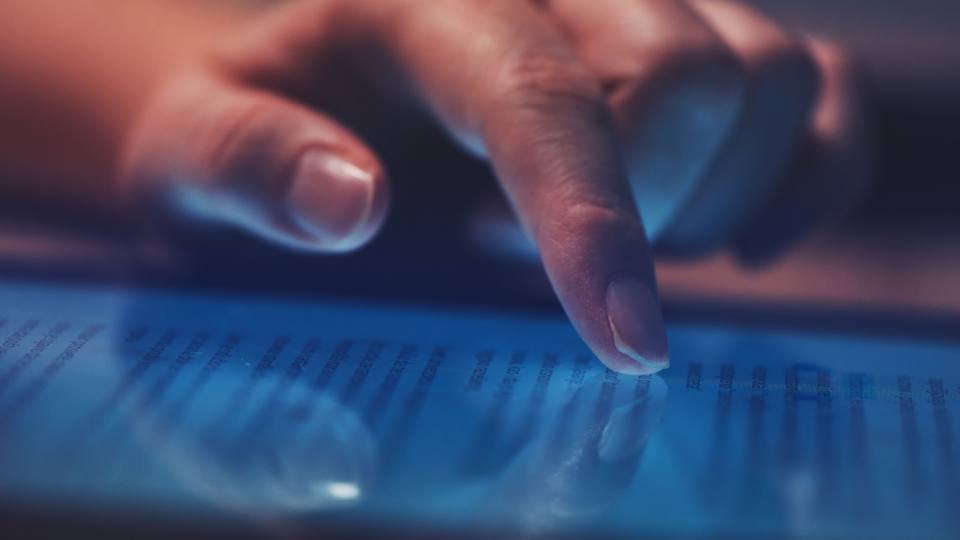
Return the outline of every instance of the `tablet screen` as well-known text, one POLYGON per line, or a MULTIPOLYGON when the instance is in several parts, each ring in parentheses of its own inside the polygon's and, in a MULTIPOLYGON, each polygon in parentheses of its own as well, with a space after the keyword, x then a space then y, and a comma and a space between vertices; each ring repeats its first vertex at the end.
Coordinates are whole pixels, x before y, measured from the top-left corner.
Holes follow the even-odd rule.
POLYGON ((240 519, 263 531, 404 533, 633 538, 944 538, 960 532, 960 344, 674 324, 668 326, 672 367, 654 376, 625 376, 605 369, 562 317, 311 300, 300 301, 9 284, 0 284, 0 503, 8 508, 90 512, 198 523, 240 519))

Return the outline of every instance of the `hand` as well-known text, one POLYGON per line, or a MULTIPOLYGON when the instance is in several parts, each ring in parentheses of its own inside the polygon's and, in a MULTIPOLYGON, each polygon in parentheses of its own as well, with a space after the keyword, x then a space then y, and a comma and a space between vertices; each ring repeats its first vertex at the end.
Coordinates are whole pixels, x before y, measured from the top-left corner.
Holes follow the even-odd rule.
POLYGON ((302 0, 274 7, 164 78, 151 95, 124 144, 119 180, 127 197, 140 207, 233 224, 278 244, 301 250, 333 252, 355 249, 368 241, 382 224, 390 198, 386 176, 373 151, 325 112, 335 113, 354 93, 372 91, 393 97, 396 105, 431 115, 467 148, 489 159, 523 225, 534 239, 554 288, 580 335, 607 366, 625 373, 650 373, 668 366, 667 343, 655 285, 650 239, 669 252, 699 252, 733 240, 745 253, 762 253, 853 193, 862 176, 861 118, 842 57, 828 45, 803 41, 742 5, 718 0, 555 0, 539 3, 521 0, 302 0))

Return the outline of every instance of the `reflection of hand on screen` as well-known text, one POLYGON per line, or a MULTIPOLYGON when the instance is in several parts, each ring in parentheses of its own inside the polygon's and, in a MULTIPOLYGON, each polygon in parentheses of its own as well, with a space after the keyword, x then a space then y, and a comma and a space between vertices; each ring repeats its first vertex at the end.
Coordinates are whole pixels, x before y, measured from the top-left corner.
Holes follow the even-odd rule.
POLYGON ((636 383, 641 395, 628 402, 618 395, 608 404, 602 399, 597 407, 585 407, 590 415, 574 414, 566 416, 579 396, 575 394, 555 424, 543 430, 503 468, 499 471, 477 512, 480 517, 489 515, 506 516, 527 533, 547 533, 590 522, 618 503, 626 490, 632 483, 648 440, 656 428, 667 399, 667 386, 659 376, 654 375, 636 383))

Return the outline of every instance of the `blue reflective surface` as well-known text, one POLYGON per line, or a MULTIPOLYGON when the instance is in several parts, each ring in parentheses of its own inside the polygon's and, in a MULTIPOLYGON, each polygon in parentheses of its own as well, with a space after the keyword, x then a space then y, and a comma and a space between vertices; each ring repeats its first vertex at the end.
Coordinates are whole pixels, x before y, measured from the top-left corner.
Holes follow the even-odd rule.
POLYGON ((80 507, 194 519, 237 514, 253 522, 311 532, 331 528, 514 532, 525 537, 554 533, 632 537, 945 538, 960 526, 959 441, 960 345, 686 326, 670 327, 672 367, 654 377, 623 376, 607 370, 590 354, 565 319, 360 305, 5 285, 0 293, 0 499, 50 508, 80 507))

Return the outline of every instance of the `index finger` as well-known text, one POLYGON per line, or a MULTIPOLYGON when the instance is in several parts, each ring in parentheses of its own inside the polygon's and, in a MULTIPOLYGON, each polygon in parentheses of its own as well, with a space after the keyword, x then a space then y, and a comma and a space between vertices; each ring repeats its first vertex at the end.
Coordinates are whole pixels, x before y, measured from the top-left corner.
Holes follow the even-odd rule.
POLYGON ((616 146, 613 126, 600 81, 582 64, 553 21, 530 2, 510 0, 468 2, 356 3, 348 10, 374 23, 395 58, 445 126, 466 144, 485 151, 523 224, 535 239, 548 275, 561 302, 580 335, 606 365, 623 373, 650 373, 668 366, 666 337, 656 290, 651 251, 616 146))

